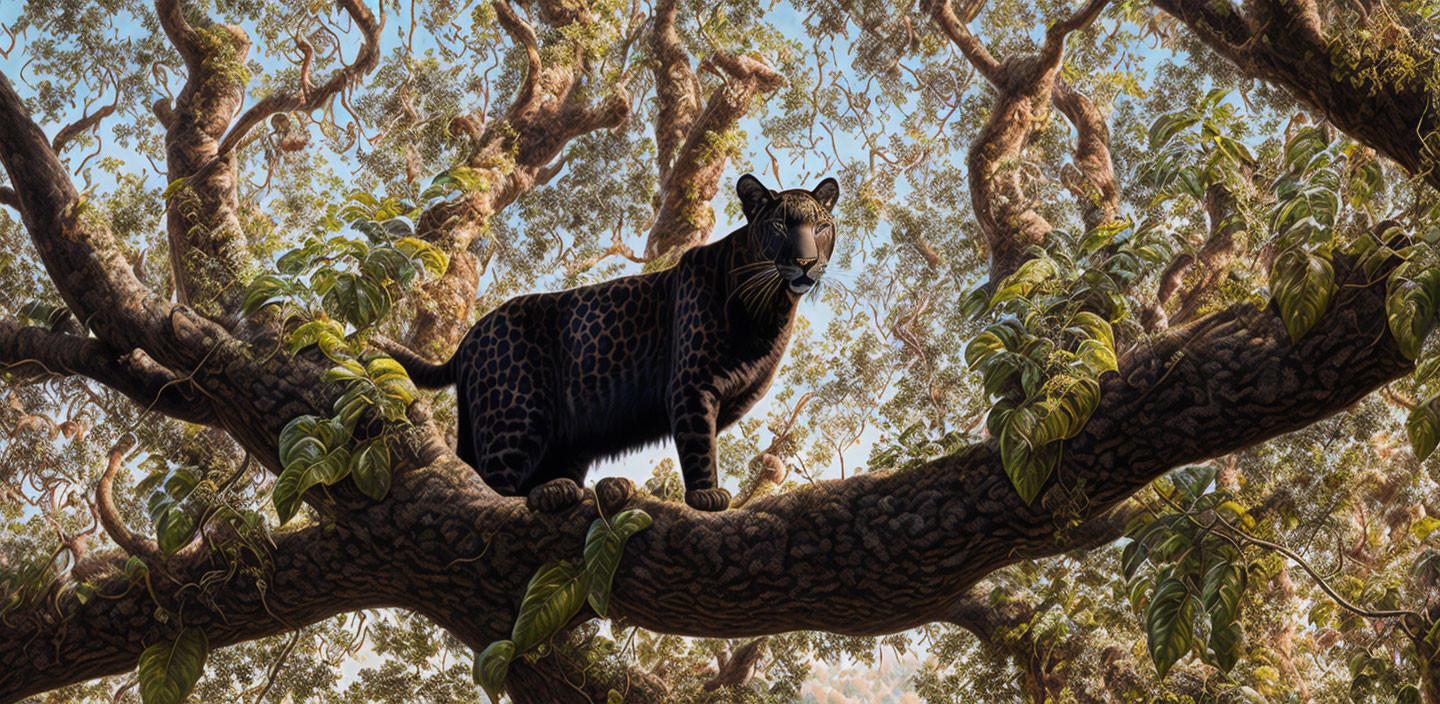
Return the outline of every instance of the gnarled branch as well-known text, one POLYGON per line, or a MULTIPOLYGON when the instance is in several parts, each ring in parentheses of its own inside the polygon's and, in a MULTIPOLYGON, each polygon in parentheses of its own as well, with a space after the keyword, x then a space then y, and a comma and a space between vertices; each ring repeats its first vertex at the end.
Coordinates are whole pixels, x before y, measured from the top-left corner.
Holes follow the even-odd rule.
POLYGON ((716 47, 699 67, 713 72, 722 80, 701 107, 701 87, 675 29, 675 2, 667 0, 657 4, 650 40, 657 91, 656 133, 660 181, 656 217, 647 236, 645 256, 652 259, 673 251, 704 243, 716 224, 711 200, 717 195, 729 153, 718 143, 730 133, 758 97, 780 88, 787 82, 776 70, 751 56, 736 56, 716 47))
POLYGON ((356 79, 373 70, 379 62, 379 36, 384 27, 383 3, 381 16, 378 21, 366 6, 356 0, 338 0, 363 35, 360 51, 352 63, 337 70, 327 81, 316 88, 309 85, 308 74, 308 60, 299 92, 281 92, 267 96, 244 113, 226 135, 217 148, 215 158, 223 158, 234 150, 255 126, 276 113, 300 111, 308 112, 320 109, 337 94, 353 85, 356 79))

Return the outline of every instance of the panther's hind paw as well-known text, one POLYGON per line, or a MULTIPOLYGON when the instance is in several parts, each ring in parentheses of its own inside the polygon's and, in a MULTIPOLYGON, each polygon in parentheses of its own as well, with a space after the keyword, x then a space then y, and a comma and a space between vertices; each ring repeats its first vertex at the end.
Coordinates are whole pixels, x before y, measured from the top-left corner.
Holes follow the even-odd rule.
POLYGON ((604 515, 611 515, 617 512, 636 494, 634 483, 628 479, 615 477, 608 477, 599 480, 596 484, 595 491, 600 509, 604 515))
POLYGON ((701 511, 713 512, 722 511, 729 507, 731 496, 730 492, 723 488, 712 488, 687 492, 685 498, 687 504, 691 507, 701 511))
POLYGON ((583 497, 583 492, 577 483, 567 478, 558 478, 541 484, 530 491, 527 498, 527 506, 533 511, 548 513, 558 513, 579 503, 583 497))

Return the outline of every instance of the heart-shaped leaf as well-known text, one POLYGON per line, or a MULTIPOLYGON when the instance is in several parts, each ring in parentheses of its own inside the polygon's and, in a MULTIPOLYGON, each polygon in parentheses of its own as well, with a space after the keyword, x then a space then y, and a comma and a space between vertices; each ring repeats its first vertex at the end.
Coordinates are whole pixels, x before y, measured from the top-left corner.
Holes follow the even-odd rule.
POLYGON ((179 704, 188 696, 201 675, 208 652, 208 640, 204 632, 197 628, 184 628, 175 641, 158 643, 149 647, 141 654, 137 670, 141 700, 145 704, 179 704))
POLYGON ((584 604, 589 590, 589 573, 574 562, 565 561, 548 563, 540 568, 532 578, 528 586, 512 631, 512 638, 517 652, 524 652, 547 639, 556 632, 578 613, 584 604))

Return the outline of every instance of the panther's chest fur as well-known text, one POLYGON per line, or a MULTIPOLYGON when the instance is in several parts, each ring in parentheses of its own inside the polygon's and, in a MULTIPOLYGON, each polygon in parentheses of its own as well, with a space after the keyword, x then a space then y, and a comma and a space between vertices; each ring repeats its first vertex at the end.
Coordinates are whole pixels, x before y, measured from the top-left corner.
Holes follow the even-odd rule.
POLYGON ((767 391, 789 339, 801 291, 814 284, 829 253, 785 249, 799 236, 815 251, 815 236, 805 228, 797 235, 777 225, 797 220, 790 206, 798 201, 801 225, 808 228, 820 212, 809 195, 773 194, 764 237, 752 231, 757 220, 715 244, 691 249, 671 269, 558 292, 527 295, 509 300, 474 324, 449 362, 435 366, 401 350, 394 353, 420 387, 457 385, 458 425, 457 455, 475 468, 492 488, 506 495, 527 494, 538 508, 557 508, 577 500, 588 466, 594 461, 673 436, 691 506, 707 510, 724 509, 730 498, 717 482, 716 432, 740 419, 767 391))

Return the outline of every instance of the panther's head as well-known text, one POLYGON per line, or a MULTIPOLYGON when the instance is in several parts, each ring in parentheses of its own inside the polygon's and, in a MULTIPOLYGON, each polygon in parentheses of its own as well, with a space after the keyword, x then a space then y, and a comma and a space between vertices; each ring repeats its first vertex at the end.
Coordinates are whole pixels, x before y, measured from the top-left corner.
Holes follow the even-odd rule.
POLYGON ((737 191, 744 214, 749 224, 749 246, 761 260, 757 266, 767 263, 773 265, 773 273, 778 275, 791 293, 798 295, 808 292, 816 285, 823 274, 834 249, 835 235, 833 218, 831 212, 839 196, 838 183, 832 178, 825 179, 812 191, 795 189, 777 192, 769 190, 754 175, 746 174, 737 182, 737 191))

